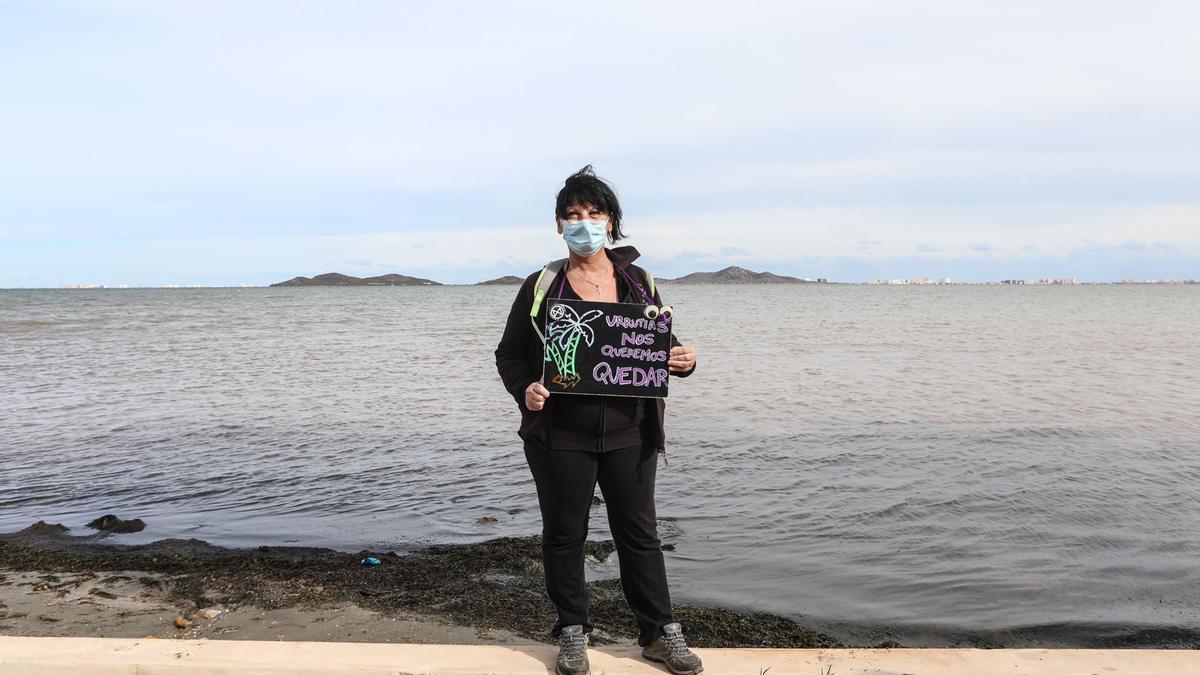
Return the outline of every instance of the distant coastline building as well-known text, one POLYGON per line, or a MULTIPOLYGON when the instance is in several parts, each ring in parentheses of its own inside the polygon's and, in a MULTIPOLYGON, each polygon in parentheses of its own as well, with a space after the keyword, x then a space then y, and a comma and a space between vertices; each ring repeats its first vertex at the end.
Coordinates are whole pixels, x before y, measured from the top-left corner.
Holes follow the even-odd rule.
POLYGON ((1004 279, 999 281, 959 282, 953 282, 951 278, 945 278, 938 280, 921 277, 910 279, 875 279, 861 283, 868 285, 941 285, 946 284, 969 285, 1069 285, 1094 284, 1098 283, 1107 284, 1143 284, 1166 285, 1200 284, 1200 279, 1193 278, 1185 279, 1147 279, 1143 281, 1138 281, 1130 277, 1118 282, 1080 282, 1077 277, 1067 277, 1061 278, 1043 277, 1039 279, 1004 279))
POLYGON ((1029 279, 1013 279, 1003 280, 999 283, 1006 285, 1077 285, 1078 281, 1075 277, 1061 278, 1054 278, 1044 277, 1036 281, 1029 279))
POLYGON ((933 285, 950 284, 954 282, 949 278, 944 278, 940 280, 922 277, 911 279, 894 279, 886 280, 878 278, 864 283, 870 285, 933 285))

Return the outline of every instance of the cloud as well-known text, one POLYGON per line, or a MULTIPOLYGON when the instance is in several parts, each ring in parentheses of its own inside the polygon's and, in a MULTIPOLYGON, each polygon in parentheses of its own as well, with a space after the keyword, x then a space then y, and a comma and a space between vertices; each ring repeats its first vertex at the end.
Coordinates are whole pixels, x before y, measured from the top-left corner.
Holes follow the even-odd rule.
POLYGON ((0 285, 67 282, 134 269, 147 280, 187 269, 198 281, 380 260, 373 268, 448 270, 514 253, 510 273, 562 252, 549 232, 551 200, 567 174, 590 162, 617 186, 636 244, 663 260, 761 260, 775 266, 804 259, 849 261, 839 270, 880 270, 917 252, 930 264, 959 257, 1018 265, 1034 252, 1063 260, 1090 246, 1146 246, 1122 252, 1160 260, 1198 254, 1200 81, 1192 71, 1200 56, 1192 27, 1200 23, 1200 5, 1179 3, 1166 13, 1118 3, 1058 2, 1039 8, 1035 21, 1024 6, 923 1, 893 5, 854 0, 821 6, 771 1, 748 5, 614 2, 601 13, 570 4, 404 5, 368 0, 332 13, 320 3, 157 3, 146 0, 8 5, 0 26, 0 59, 24 65, 4 75, 6 99, 0 110, 0 285), (605 49, 546 52, 547 37, 579 24, 604 37, 605 49), (603 105, 564 99, 564 83, 583 83, 603 94, 603 105), (292 259, 265 253, 264 240, 292 259))
POLYGON ((690 251, 682 251, 673 255, 672 260, 680 262, 689 262, 710 260, 717 257, 714 253, 702 251, 688 250, 690 251))

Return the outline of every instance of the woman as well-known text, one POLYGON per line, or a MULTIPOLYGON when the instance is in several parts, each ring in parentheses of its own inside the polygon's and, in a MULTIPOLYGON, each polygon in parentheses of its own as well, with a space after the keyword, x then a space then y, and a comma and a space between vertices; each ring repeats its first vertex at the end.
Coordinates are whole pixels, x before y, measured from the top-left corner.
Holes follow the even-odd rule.
MULTIPOLYGON (((572 675, 589 672, 586 650, 592 626, 589 620, 584 572, 584 546, 595 484, 600 484, 619 561, 623 590, 640 628, 639 643, 645 658, 665 663, 674 674, 701 672, 700 659, 686 647, 680 624, 673 619, 654 503, 654 484, 658 453, 665 452, 663 426, 664 401, 660 398, 551 394, 541 382, 544 354, 538 326, 544 326, 546 301, 531 315, 540 270, 527 277, 512 306, 502 338, 495 352, 498 369, 505 386, 518 404, 522 417, 518 435, 523 439, 525 455, 536 484, 543 525, 542 549, 548 594, 559 614, 551 633, 561 646, 555 672, 572 675)), ((606 238, 614 243, 622 237, 620 205, 610 185, 595 176, 590 164, 567 179, 555 202, 556 226, 568 246, 568 260, 552 279, 550 296, 590 301, 663 304, 644 270, 632 263, 640 255, 633 246, 604 248, 606 238)), ((690 375, 696 366, 695 349, 682 345, 672 333, 667 370, 678 378, 690 375)))

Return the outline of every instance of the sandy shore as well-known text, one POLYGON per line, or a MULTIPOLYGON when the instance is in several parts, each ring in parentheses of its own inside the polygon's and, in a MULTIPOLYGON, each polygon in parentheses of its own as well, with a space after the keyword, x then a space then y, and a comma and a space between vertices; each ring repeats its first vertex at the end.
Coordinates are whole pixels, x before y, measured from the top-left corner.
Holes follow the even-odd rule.
POLYGON ((99 572, 35 572, 0 569, 0 633, 8 636, 271 640, 453 644, 538 644, 507 631, 458 625, 438 617, 409 612, 383 612, 363 608, 351 602, 332 602, 324 606, 309 608, 295 606, 266 609, 252 604, 212 602, 201 608, 187 598, 172 598, 170 590, 179 576, 134 570, 99 572))
MULTIPOLYGON (((166 539, 139 545, 125 545, 106 533, 72 536, 64 526, 40 522, 19 532, 0 535, 0 634, 16 636, 100 637, 520 645, 555 642, 547 634, 556 614, 545 593, 539 537, 502 537, 475 544, 432 546, 403 555, 381 551, 342 552, 324 548, 290 546, 235 549, 214 546, 198 539, 166 539), (379 565, 361 565, 367 555, 380 560, 379 565)), ((1051 626, 989 632, 865 625, 848 623, 803 626, 790 618, 761 613, 740 613, 721 608, 676 605, 674 611, 694 647, 834 648, 839 647, 1064 647, 1113 648, 1136 647, 1200 647, 1200 630, 1125 626, 1051 626)), ((617 578, 587 584, 595 645, 636 645, 637 629, 617 578)), ((612 541, 588 542, 588 558, 602 561, 614 553, 612 541)))

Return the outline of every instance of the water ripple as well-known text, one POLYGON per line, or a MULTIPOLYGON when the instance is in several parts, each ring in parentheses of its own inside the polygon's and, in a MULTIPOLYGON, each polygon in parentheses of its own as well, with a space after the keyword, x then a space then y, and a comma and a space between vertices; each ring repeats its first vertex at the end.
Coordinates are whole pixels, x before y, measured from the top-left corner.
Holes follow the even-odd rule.
MULTIPOLYGON (((669 466, 658 465, 658 513, 677 601, 720 602, 785 613, 882 621, 953 622, 965 627, 1056 625, 1085 619, 1140 624, 1176 623, 1200 609, 1200 509, 1200 337, 1200 289, 1193 287, 1077 288, 691 287, 665 285, 682 339, 698 348, 698 375, 673 382, 668 404, 669 466)), ((146 519, 148 528, 123 542, 193 535, 232 546, 300 542, 354 551, 538 532, 541 516, 518 438, 516 410, 495 372, 493 352, 515 288, 317 288, 0 292, 0 528, 12 530, 41 518, 85 532, 84 523, 105 512, 146 519)), ((590 537, 609 537, 604 507, 591 511, 590 537)))

